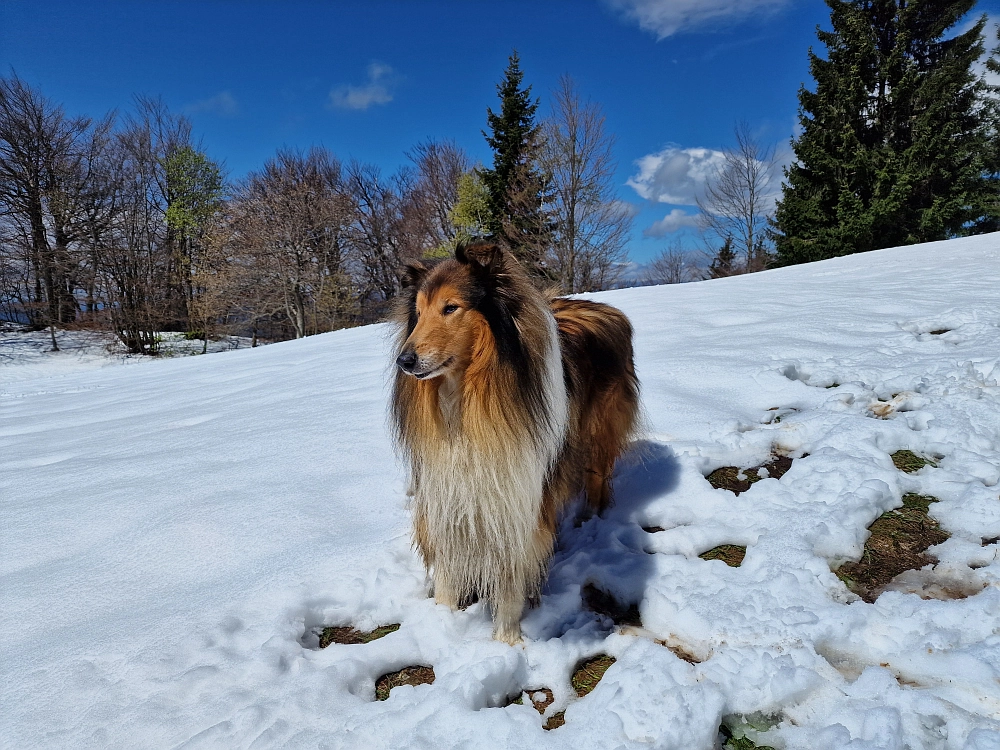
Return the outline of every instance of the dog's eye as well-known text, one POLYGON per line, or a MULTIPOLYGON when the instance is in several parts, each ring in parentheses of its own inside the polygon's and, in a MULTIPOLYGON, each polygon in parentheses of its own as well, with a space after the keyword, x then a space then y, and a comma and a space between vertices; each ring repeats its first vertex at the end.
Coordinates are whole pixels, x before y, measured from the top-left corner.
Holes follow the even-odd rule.
POLYGON ((454 312, 458 309, 458 306, 453 304, 448 304, 443 308, 442 313, 444 315, 448 315, 454 312))

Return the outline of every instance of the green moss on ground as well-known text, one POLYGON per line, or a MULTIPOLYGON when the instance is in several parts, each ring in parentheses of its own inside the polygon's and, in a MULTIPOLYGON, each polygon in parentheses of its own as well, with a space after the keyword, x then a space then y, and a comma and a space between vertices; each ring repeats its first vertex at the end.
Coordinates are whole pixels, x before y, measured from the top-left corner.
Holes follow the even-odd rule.
POLYGON ((920 456, 909 450, 900 450, 890 456, 896 468, 907 473, 913 473, 928 465, 933 467, 937 465, 930 460, 920 456))

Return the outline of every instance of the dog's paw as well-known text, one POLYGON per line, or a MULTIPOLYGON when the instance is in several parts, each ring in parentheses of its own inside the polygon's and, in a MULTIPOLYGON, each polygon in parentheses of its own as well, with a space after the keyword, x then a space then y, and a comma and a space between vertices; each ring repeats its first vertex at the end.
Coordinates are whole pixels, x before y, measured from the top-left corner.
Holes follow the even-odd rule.
POLYGON ((454 611, 459 609, 459 601, 457 595, 453 592, 435 583, 433 595, 436 604, 446 606, 454 611))
POLYGON ((494 640, 500 641, 512 646, 518 646, 523 644, 523 638, 519 626, 515 628, 496 628, 493 633, 494 640))

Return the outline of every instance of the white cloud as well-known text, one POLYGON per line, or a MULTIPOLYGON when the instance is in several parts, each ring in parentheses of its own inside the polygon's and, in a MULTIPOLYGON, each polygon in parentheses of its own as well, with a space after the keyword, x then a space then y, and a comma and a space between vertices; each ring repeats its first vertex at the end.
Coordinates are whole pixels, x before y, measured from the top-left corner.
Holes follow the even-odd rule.
POLYGON ((675 145, 671 145, 657 153, 645 156, 635 161, 640 171, 628 180, 627 184, 646 200, 677 205, 695 205, 698 197, 702 194, 706 180, 717 174, 725 162, 725 155, 720 151, 703 148, 681 148, 675 145))
POLYGON ((202 113, 206 113, 226 117, 233 117, 239 114, 239 108, 238 103, 234 96, 228 91, 223 91, 213 96, 205 99, 189 103, 182 108, 184 112, 189 114, 202 113))
POLYGON ((357 86, 347 84, 336 87, 330 93, 330 105, 337 108, 357 110, 365 110, 374 105, 386 104, 394 99, 391 90, 393 79, 393 69, 389 66, 381 63, 373 62, 368 69, 368 80, 365 85, 357 86))
POLYGON ((628 17, 637 22, 642 29, 654 33, 661 40, 680 31, 717 21, 732 20, 776 10, 789 4, 790 0, 604 0, 613 8, 622 12, 628 17))
POLYGON ((643 235, 648 237, 661 238, 668 234, 672 234, 684 228, 697 228, 699 219, 697 214, 688 214, 681 209, 673 209, 662 219, 654 223, 643 231, 643 235))

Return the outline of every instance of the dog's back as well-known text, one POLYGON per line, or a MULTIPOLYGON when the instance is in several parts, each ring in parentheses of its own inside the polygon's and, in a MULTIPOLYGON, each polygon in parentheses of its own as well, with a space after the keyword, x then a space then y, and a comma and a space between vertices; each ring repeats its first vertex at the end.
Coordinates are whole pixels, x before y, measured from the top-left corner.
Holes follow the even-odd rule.
POLYGON ((639 409, 639 388, 634 369, 631 325, 626 316, 614 307, 584 300, 556 298, 550 304, 557 323, 570 411, 568 449, 554 477, 553 495, 564 495, 585 489, 591 512, 600 513, 611 503, 610 481, 615 461, 625 448, 637 428, 639 409))

